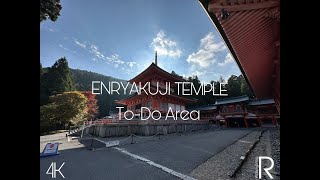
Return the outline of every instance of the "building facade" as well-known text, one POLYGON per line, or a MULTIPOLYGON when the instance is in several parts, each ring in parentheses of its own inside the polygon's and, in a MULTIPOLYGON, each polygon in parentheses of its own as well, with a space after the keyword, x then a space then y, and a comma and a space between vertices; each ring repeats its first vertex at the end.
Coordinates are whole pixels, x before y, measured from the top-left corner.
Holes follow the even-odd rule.
POLYGON ((276 127, 280 126, 280 116, 278 113, 275 103, 273 99, 267 99, 259 100, 251 99, 247 96, 242 96, 238 97, 234 97, 221 99, 217 100, 214 104, 204 106, 194 107, 190 107, 189 110, 195 109, 200 111, 200 116, 202 120, 206 120, 210 124, 214 124, 227 127, 244 127, 248 128, 253 127, 276 127))

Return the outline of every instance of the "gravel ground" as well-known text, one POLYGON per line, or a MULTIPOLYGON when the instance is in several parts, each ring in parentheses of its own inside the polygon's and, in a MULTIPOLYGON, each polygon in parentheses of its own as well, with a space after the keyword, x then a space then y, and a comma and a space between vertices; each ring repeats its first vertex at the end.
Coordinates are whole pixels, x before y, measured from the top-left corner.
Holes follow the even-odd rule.
POLYGON ((275 163, 274 169, 275 173, 279 175, 280 177, 280 130, 273 130, 275 131, 270 131, 271 148, 271 154, 273 159, 275 163))
MULTIPOLYGON (((269 130, 271 131, 266 131, 262 136, 260 140, 250 154, 241 169, 236 175, 235 180, 241 180, 258 179, 258 159, 256 159, 260 156, 268 156, 273 158, 275 163, 274 168, 270 171, 272 176, 273 176, 274 180, 279 180, 281 176, 277 176, 276 174, 280 174, 280 158, 279 160, 280 155, 280 151, 278 153, 276 150, 280 149, 279 138, 279 130, 269 130)), ((268 175, 263 171, 262 175, 262 179, 266 180, 270 179, 268 175)), ((270 167, 270 162, 266 160, 265 159, 263 166, 266 167, 270 167)))
POLYGON ((209 180, 213 179, 224 180, 233 179, 228 175, 231 175, 239 165, 241 162, 240 157, 245 155, 246 151, 249 150, 250 147, 259 136, 261 132, 262 131, 253 131, 233 144, 229 146, 225 149, 219 153, 215 155, 199 166, 193 170, 190 174, 193 177, 200 180, 209 180))

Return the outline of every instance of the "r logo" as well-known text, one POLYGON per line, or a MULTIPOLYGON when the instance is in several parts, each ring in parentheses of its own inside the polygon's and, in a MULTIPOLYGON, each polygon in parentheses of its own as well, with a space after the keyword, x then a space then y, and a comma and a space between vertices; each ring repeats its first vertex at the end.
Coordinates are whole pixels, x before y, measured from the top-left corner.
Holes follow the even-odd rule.
POLYGON ((262 160, 265 159, 270 161, 271 163, 270 167, 267 168, 263 168, 263 169, 269 177, 271 179, 273 179, 273 177, 270 173, 269 171, 274 167, 274 163, 273 159, 267 156, 259 156, 258 159, 258 168, 259 174, 258 179, 261 179, 262 177, 262 160))

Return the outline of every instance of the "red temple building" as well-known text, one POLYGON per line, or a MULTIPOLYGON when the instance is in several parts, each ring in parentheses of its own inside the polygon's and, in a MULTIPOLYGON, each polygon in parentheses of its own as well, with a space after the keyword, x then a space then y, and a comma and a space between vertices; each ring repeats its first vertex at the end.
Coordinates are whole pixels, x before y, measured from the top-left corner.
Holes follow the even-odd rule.
MULTIPOLYGON (((139 95, 136 93, 124 99, 117 101, 118 104, 126 105, 128 110, 135 112, 138 116, 140 113, 141 107, 148 107, 151 111, 156 110, 160 111, 163 118, 168 111, 169 107, 174 111, 180 111, 185 110, 188 103, 193 103, 197 101, 196 99, 187 98, 185 97, 179 96, 175 93, 173 89, 177 84, 174 82, 182 82, 186 81, 183 78, 169 73, 157 66, 157 54, 155 57, 155 63, 153 63, 146 69, 135 77, 127 82, 139 84, 141 82, 142 87, 146 82, 150 82, 151 88, 155 89, 155 86, 158 81, 160 89, 158 90, 165 89, 160 87, 164 87, 167 82, 170 82, 170 94, 162 95, 158 94, 154 95, 144 93, 144 92, 139 95)), ((149 117, 149 112, 144 110, 143 115, 145 117, 149 117)))
POLYGON ((203 121, 207 121, 210 125, 214 124, 227 127, 244 127, 248 128, 253 127, 276 127, 280 126, 280 116, 277 111, 274 100, 272 99, 267 99, 259 100, 251 99, 247 96, 241 96, 237 97, 233 97, 216 100, 215 104, 208 105, 196 107, 190 107, 189 111, 194 109, 196 110, 200 110, 200 119, 203 121))
POLYGON ((235 60, 255 95, 256 99, 264 99, 273 98, 278 112, 280 115, 280 0, 198 0, 211 21, 220 34, 235 60))
POLYGON ((273 127, 279 126, 280 122, 280 117, 278 113, 273 99, 266 99, 260 100, 250 99, 246 96, 242 96, 238 97, 234 97, 217 100, 214 105, 218 106, 219 115, 223 120, 226 127, 273 127))

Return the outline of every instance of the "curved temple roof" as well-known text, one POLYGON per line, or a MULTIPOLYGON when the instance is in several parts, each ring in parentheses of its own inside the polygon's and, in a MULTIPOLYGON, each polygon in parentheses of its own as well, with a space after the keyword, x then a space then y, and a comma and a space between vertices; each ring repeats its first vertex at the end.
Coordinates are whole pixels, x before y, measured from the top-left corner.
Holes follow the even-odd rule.
POLYGON ((280 30, 280 0, 199 0, 210 19, 219 32, 229 49, 243 74, 255 95, 257 99, 275 97, 280 99, 280 71, 279 67, 280 61, 280 56, 279 52, 280 48, 279 34, 280 30))
POLYGON ((186 81, 181 77, 178 77, 174 75, 167 72, 159 67, 154 63, 151 64, 151 65, 142 72, 135 77, 128 81, 131 83, 136 82, 136 83, 141 82, 142 82, 146 79, 151 77, 152 76, 161 76, 167 78, 167 81, 178 82, 182 82, 186 81))

